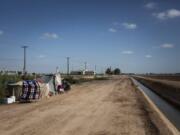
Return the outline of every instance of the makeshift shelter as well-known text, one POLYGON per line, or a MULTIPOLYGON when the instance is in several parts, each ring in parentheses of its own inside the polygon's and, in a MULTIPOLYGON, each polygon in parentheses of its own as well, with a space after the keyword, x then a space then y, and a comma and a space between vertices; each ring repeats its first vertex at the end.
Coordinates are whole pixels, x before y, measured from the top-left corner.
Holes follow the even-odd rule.
POLYGON ((41 91, 41 96, 42 98, 45 97, 51 96, 57 94, 59 91, 61 87, 58 86, 62 86, 61 75, 58 73, 54 74, 56 75, 51 74, 49 75, 45 75, 37 79, 37 80, 39 83, 41 91))
POLYGON ((61 91, 63 91, 62 86, 61 76, 60 73, 58 73, 54 74, 44 75, 39 78, 38 78, 35 80, 34 81, 32 80, 20 81, 16 83, 11 84, 7 84, 11 87, 10 93, 9 97, 10 96, 14 95, 15 96, 17 100, 22 100, 20 99, 26 100, 33 99, 31 100, 37 99, 37 98, 33 97, 34 96, 38 97, 38 100, 39 99, 55 95, 61 91), (39 93, 37 87, 33 86, 35 85, 37 85, 39 88, 39 93), (30 86, 31 90, 27 90, 30 86), (25 82, 28 83, 28 85, 26 84, 25 83, 25 82), (29 84, 29 82, 31 82, 30 85, 29 84), (33 85, 31 83, 33 82, 33 85), (31 88, 34 87, 34 89, 31 88), (29 94, 26 93, 28 92, 29 94), (30 95, 31 92, 31 97, 30 95), (33 93, 34 91, 34 95, 33 93))

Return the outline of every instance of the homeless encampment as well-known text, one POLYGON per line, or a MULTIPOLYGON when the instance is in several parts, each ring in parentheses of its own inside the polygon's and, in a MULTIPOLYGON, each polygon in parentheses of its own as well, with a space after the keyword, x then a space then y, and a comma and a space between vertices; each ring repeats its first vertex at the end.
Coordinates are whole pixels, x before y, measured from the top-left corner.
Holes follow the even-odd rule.
POLYGON ((15 96, 17 100, 24 102, 29 101, 36 101, 43 98, 49 98, 47 97, 52 96, 62 92, 64 92, 63 86, 60 73, 58 73, 54 74, 44 75, 40 77, 35 80, 26 80, 18 82, 13 84, 8 84, 14 89, 10 89, 14 91, 9 93, 14 93, 14 97, 15 96))

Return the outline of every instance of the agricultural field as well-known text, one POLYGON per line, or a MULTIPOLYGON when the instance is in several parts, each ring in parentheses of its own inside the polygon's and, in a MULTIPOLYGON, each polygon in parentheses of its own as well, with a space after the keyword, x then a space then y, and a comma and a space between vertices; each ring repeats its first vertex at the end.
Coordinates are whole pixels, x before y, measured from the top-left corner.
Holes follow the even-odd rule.
POLYGON ((148 75, 143 77, 146 77, 156 79, 166 80, 173 81, 180 81, 180 75, 148 75))

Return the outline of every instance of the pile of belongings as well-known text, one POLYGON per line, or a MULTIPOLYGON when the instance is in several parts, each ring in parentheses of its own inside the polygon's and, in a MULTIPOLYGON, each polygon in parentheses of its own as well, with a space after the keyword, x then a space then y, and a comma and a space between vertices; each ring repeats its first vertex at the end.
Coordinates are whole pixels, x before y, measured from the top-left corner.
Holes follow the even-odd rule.
POLYGON ((65 91, 69 91, 71 88, 70 83, 64 79, 63 81, 62 79, 62 87, 64 90, 65 91))

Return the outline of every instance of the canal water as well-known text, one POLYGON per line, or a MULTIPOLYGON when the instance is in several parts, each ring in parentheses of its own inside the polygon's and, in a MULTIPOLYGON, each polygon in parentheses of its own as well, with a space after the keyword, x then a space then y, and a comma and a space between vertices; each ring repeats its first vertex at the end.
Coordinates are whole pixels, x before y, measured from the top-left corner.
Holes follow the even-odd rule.
POLYGON ((136 80, 132 78, 133 82, 142 89, 139 90, 143 90, 145 94, 149 97, 164 115, 170 120, 173 125, 174 123, 174 125, 180 132, 180 110, 174 106, 172 105, 168 102, 153 92, 153 91, 146 87, 142 84, 136 80))

